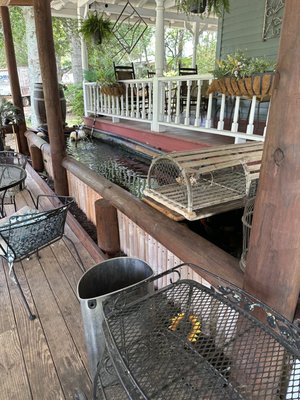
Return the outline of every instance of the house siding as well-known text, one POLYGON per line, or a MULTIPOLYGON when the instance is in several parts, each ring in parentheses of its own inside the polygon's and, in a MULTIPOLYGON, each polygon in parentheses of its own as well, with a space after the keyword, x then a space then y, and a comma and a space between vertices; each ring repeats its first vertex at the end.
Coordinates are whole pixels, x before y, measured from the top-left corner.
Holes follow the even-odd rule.
POLYGON ((278 37, 272 38, 265 41, 262 40, 265 5, 265 0, 230 0, 230 13, 225 13, 219 26, 219 37, 218 58, 223 58, 228 54, 240 49, 250 56, 262 56, 276 60, 278 51, 279 41, 278 37))

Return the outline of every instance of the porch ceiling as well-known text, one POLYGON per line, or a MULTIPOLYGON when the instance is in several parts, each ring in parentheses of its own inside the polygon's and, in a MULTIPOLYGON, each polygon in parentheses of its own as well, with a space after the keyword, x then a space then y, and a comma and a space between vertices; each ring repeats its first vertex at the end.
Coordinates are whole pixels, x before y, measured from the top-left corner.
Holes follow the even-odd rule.
MULTIPOLYGON (((52 15, 56 16, 75 17, 77 16, 77 7, 89 6, 93 9, 106 12, 113 21, 118 18, 127 2, 126 0, 96 0, 52 0, 51 3, 52 15)), ((214 16, 206 17, 207 16, 201 17, 198 15, 187 15, 183 13, 178 13, 175 3, 175 0, 165 0, 165 24, 174 27, 183 27, 188 28, 190 23, 198 21, 200 22, 200 30, 211 30, 215 31, 217 28, 218 19, 214 16)), ((156 4, 155 0, 130 0, 132 5, 143 18, 144 18, 148 25, 154 25, 156 18, 156 4)), ((29 0, 16 0, 19 1, 31 1, 29 0)), ((2 0, 6 2, 10 0, 2 0)))

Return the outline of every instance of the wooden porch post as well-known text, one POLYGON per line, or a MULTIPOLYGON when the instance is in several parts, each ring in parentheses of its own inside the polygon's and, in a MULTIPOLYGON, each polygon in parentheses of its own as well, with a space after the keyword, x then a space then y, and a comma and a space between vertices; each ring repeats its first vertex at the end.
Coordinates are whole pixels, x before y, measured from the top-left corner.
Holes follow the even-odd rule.
POLYGON ((51 150, 51 154, 53 166, 54 182, 54 188, 56 193, 62 195, 68 195, 67 177, 65 169, 62 166, 62 161, 65 156, 65 148, 63 124, 61 113, 56 62, 52 26, 50 2, 43 0, 34 0, 34 12, 38 47, 41 71, 48 128, 48 132, 51 150))
POLYGON ((273 93, 262 165, 254 215, 244 283, 244 288, 268 304, 289 319, 293 318, 300 290, 300 126, 300 69, 298 63, 300 56, 300 0, 286 0, 278 59, 277 78, 275 82, 275 89, 273 93))
POLYGON ((6 58, 12 96, 13 104, 20 109, 23 116, 23 121, 18 124, 17 140, 18 146, 19 151, 24 154, 28 155, 29 151, 27 142, 26 138, 24 134, 27 130, 26 125, 23 107, 21 92, 18 75, 15 53, 10 20, 9 11, 7 6, 1 6, 0 8, 3 30, 5 46, 6 58))

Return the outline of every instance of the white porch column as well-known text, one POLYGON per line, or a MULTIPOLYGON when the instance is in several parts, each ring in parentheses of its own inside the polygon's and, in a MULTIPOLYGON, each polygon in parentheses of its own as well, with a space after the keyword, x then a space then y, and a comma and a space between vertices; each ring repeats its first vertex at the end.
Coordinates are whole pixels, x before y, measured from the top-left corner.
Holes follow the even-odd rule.
MULTIPOLYGON (((82 65, 83 77, 84 75, 84 71, 88 70, 88 59, 87 46, 81 35, 81 55, 82 65)), ((85 17, 88 11, 88 7, 86 6, 84 7, 77 7, 77 15, 79 23, 78 24, 79 28, 81 25, 81 19, 85 17)), ((87 93, 85 89, 84 90, 84 116, 88 116, 87 107, 87 93)), ((85 81, 84 77, 83 79, 83 83, 85 81)))
MULTIPOLYGON (((82 65, 83 71, 87 70, 88 68, 88 56, 86 44, 82 37, 81 38, 81 51, 82 65)), ((85 17, 87 13, 88 9, 86 5, 85 7, 78 7, 77 9, 77 13, 79 21, 79 27, 81 24, 81 19, 85 17)))
POLYGON ((164 4, 164 0, 156 0, 156 24, 155 29, 156 27, 155 36, 155 60, 156 76, 158 77, 163 75, 164 68, 165 52, 164 17, 164 10, 165 12, 164 4))
POLYGON ((198 19, 195 23, 194 21, 193 32, 193 45, 192 62, 192 68, 194 68, 196 67, 196 63, 197 47, 199 41, 200 27, 200 22, 198 19))

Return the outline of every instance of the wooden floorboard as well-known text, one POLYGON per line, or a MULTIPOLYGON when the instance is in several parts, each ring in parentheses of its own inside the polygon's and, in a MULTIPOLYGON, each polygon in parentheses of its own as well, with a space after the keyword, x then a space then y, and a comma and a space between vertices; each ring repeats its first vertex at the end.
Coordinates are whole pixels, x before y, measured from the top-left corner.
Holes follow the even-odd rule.
POLYGON ((3 266, 3 263, 1 259, 0 282, 0 357, 0 396, 1 400, 12 399, 32 399, 31 393, 22 351, 21 344, 19 338, 19 333, 12 306, 10 293, 8 289, 7 281, 3 266))
MULTIPOLYGON (((15 270, 30 307, 37 316, 36 320, 30 322, 18 288, 8 275, 7 261, 1 260, 0 283, 0 400, 58 400, 73 399, 76 392, 84 394, 88 400, 92 398, 92 384, 88 369, 88 360, 86 352, 82 321, 79 301, 77 297, 77 284, 83 274, 73 248, 65 238, 40 251, 40 258, 34 255, 27 259, 15 264, 15 270)), ((66 231, 75 244, 86 270, 101 260, 101 252, 97 253, 97 249, 92 244, 93 252, 89 253, 87 243, 83 243, 70 227, 66 225, 66 231)), ((32 206, 32 202, 28 193, 24 190, 17 198, 18 209, 27 204, 32 206)), ((30 176, 27 180, 27 186, 35 196, 41 192, 41 187, 30 176)), ((9 215, 14 211, 12 206, 7 206, 6 210, 9 215)), ((85 241, 90 239, 86 236, 83 236, 85 241)))

